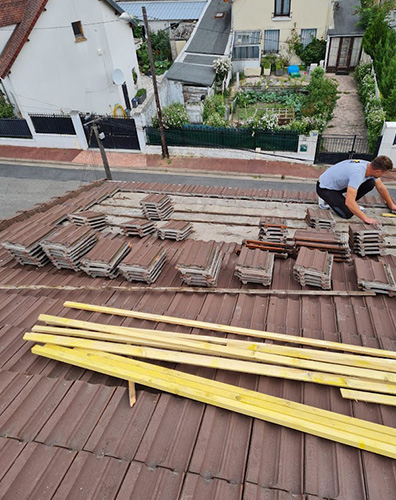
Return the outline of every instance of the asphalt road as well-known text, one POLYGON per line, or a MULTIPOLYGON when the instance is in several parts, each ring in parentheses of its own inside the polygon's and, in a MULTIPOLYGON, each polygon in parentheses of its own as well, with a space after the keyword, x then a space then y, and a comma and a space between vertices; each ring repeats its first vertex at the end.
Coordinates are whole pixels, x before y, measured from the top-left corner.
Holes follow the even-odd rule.
MULTIPOLYGON (((45 166, 35 166, 0 164, 0 220, 13 216, 16 212, 26 210, 55 196, 59 196, 70 190, 76 189, 81 185, 104 177, 103 169, 98 167, 80 168, 60 168, 45 166)), ((128 171, 112 170, 113 180, 119 180, 145 182, 158 182, 182 184, 239 187, 246 188, 283 189, 309 191, 314 191, 314 182, 299 182, 262 180, 251 177, 234 177, 222 176, 216 177, 205 175, 184 175, 165 173, 153 173, 138 171, 134 172, 128 171)))
MULTIPOLYGON (((26 210, 55 196, 59 196, 70 190, 76 189, 81 185, 104 177, 104 171, 100 166, 72 168, 30 165, 0 164, 0 220, 13 216, 16 212, 26 210)), ((112 170, 114 180, 119 180, 145 182, 159 182, 181 184, 219 186, 288 190, 315 191, 315 181, 310 180, 303 182, 284 180, 259 179, 252 176, 224 176, 194 175, 123 170, 112 170)), ((396 189, 389 189, 391 195, 396 199, 396 189)))

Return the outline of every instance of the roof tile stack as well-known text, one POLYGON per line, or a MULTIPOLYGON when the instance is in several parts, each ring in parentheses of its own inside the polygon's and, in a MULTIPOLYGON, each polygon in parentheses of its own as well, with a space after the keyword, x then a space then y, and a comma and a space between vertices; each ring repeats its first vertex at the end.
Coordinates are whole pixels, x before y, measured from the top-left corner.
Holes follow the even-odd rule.
POLYGON ((131 251, 119 265, 119 269, 122 275, 129 281, 142 281, 151 284, 155 282, 161 273, 166 263, 166 250, 155 245, 149 246, 141 245, 131 251))
POLYGON ((216 287, 223 257, 223 254, 220 250, 219 245, 212 241, 208 242, 198 241, 188 241, 176 267, 180 272, 183 282, 191 286, 207 286, 216 287))
POLYGON ((299 252, 296 262, 293 268, 293 277, 303 286, 312 286, 321 288, 325 290, 331 290, 331 277, 333 262, 333 255, 331 255, 327 252, 322 252, 319 250, 312 250, 303 246, 299 252))
POLYGON ((170 221, 158 229, 158 236, 162 239, 172 239, 177 241, 181 241, 187 238, 191 234, 193 230, 193 226, 190 222, 176 221, 170 221))
POLYGON ((136 218, 130 220, 126 222, 121 226, 125 235, 130 236, 135 236, 144 237, 153 233, 157 230, 155 223, 149 220, 136 218))
POLYGON ((378 255, 382 253, 383 239, 383 232, 381 226, 365 224, 351 224, 349 227, 349 243, 353 252, 362 256, 371 255, 378 255))
POLYGON ((143 215, 147 218, 151 220, 167 220, 174 211, 174 207, 171 199, 167 195, 155 194, 150 194, 139 202, 142 208, 143 215))
POLYGON ((257 249, 252 250, 246 247, 242 247, 235 269, 235 275, 245 284, 249 282, 254 283, 260 283, 266 286, 271 286, 274 263, 274 253, 257 249))
POLYGON ((94 229, 88 226, 83 226, 77 227, 73 224, 69 224, 42 240, 42 247, 54 266, 60 268, 72 269, 78 272, 80 261, 85 254, 91 250, 96 243, 97 239, 97 235, 94 229))
POLYGON ((32 224, 29 228, 24 227, 7 238, 2 244, 3 247, 8 250, 17 261, 19 263, 23 265, 33 265, 38 267, 42 267, 49 262, 49 258, 41 246, 41 240, 48 236, 55 230, 53 226, 32 224))
POLYGON ((328 252, 330 254, 334 255, 334 260, 338 262, 351 262, 351 253, 346 234, 339 234, 326 229, 317 229, 313 230, 309 229, 302 229, 300 230, 296 230, 294 236, 294 241, 297 252, 302 247, 306 247, 328 252))
POLYGON ((392 296, 396 295, 396 278, 393 273, 390 265, 381 261, 377 262, 370 259, 356 258, 354 261, 358 284, 361 289, 375 292, 376 293, 383 293, 392 296))
POLYGON ((329 210, 325 210, 317 208, 307 208, 305 220, 308 225, 309 226, 316 229, 324 229, 335 230, 335 220, 332 214, 329 210))
POLYGON ((74 213, 68 215, 68 219, 77 226, 81 226, 83 225, 90 226, 97 230, 103 229, 106 225, 106 219, 105 215, 92 211, 82 211, 74 213))
POLYGON ((270 242, 278 243, 282 243, 286 242, 288 234, 286 222, 283 218, 279 217, 264 217, 260 219, 259 226, 259 240, 270 242))
POLYGON ((100 277, 115 278, 119 275, 118 265, 126 255, 130 252, 131 244, 119 238, 115 238, 114 235, 106 235, 100 239, 98 243, 84 256, 80 263, 80 269, 92 277, 100 277))

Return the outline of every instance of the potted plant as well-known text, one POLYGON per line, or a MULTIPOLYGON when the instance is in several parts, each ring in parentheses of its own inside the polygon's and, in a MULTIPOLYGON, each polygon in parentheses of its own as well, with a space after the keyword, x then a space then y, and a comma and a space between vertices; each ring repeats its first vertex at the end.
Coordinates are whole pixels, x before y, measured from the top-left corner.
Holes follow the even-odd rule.
POLYGON ((280 59, 279 58, 276 62, 275 67, 275 72, 276 76, 282 76, 283 74, 283 68, 284 70, 283 61, 280 59))
POLYGON ((267 59, 264 59, 263 68, 263 75, 266 76, 270 76, 271 72, 271 61, 267 59))
POLYGON ((138 104, 142 104, 146 98, 147 93, 146 90, 146 89, 141 88, 137 90, 135 97, 137 99, 138 103, 138 104))

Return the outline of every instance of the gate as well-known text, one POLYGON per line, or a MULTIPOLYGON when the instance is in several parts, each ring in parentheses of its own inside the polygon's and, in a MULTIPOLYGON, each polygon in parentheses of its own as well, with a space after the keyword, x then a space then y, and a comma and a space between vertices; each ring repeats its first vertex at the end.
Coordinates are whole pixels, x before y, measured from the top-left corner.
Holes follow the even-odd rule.
MULTIPOLYGON (((119 149, 140 150, 140 147, 134 119, 118 117, 98 117, 97 124, 100 132, 104 132, 105 136, 102 142, 105 149, 119 149)), ((92 130, 92 124, 87 124, 84 128, 88 144, 90 148, 99 148, 97 142, 92 130)))
POLYGON ((374 154, 370 152, 369 143, 369 138, 357 136, 329 135, 319 135, 314 162, 316 164, 333 164, 348 159, 361 159, 369 161, 373 159, 377 154, 381 140, 381 136, 378 139, 374 154))

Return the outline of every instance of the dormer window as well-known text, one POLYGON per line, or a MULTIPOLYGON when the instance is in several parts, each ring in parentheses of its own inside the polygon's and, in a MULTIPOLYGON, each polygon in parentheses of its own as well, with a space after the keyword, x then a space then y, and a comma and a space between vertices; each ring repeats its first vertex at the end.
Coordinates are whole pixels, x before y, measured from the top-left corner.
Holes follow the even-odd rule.
POLYGON ((76 42, 85 41, 86 39, 83 32, 81 21, 77 21, 72 23, 71 23, 76 42))

